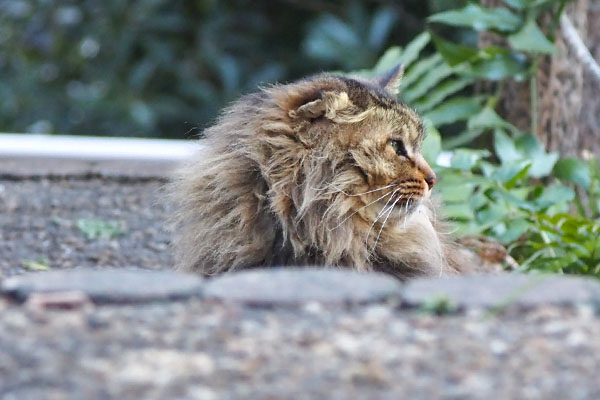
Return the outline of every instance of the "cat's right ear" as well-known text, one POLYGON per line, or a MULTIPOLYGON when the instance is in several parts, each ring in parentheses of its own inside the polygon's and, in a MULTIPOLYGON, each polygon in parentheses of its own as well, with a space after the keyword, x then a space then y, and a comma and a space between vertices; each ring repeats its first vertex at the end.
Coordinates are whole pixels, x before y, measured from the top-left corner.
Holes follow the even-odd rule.
POLYGON ((309 119, 315 119, 323 116, 326 118, 333 120, 340 112, 355 108, 354 104, 350 100, 347 93, 345 92, 324 91, 318 99, 307 102, 296 109, 289 111, 289 116, 294 119, 298 118, 309 119))
POLYGON ((404 74, 404 68, 403 64, 399 64, 394 67, 383 73, 375 78, 376 81, 379 86, 387 90, 394 95, 397 96, 399 92, 399 88, 402 78, 404 74))

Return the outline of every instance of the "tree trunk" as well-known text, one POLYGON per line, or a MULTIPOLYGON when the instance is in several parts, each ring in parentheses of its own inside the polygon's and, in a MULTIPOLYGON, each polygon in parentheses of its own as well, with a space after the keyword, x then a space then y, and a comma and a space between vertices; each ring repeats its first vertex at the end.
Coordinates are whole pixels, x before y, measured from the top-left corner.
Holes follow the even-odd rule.
MULTIPOLYGON (((581 144, 581 148, 589 150, 600 157, 600 85, 597 80, 595 81, 590 77, 591 73, 588 71, 584 72, 583 105, 580 118, 581 124, 580 128, 581 144)), ((592 55, 596 61, 600 61, 600 3, 596 0, 589 0, 589 11, 587 15, 587 33, 586 44, 592 55)))
MULTIPOLYGON (((548 150, 558 151, 563 155, 582 156, 589 152, 600 155, 600 86, 578 60, 573 49, 567 45, 560 30, 557 30, 555 43, 558 51, 557 55, 541 57, 539 61, 539 68, 537 76, 536 101, 532 102, 530 82, 507 82, 504 93, 499 105, 500 114, 523 131, 530 132, 535 129, 536 133, 548 150), (536 109, 532 110, 532 105, 537 105, 536 109), (532 118, 536 118, 534 125, 532 118)), ((596 60, 600 58, 600 5, 593 0, 577 0, 566 6, 566 13, 596 60)), ((498 44, 501 39, 494 35, 486 33, 479 38, 482 45, 498 44)), ((503 6, 502 0, 482 0, 483 4, 489 7, 503 6)), ((545 21, 541 21, 542 27, 545 21)))

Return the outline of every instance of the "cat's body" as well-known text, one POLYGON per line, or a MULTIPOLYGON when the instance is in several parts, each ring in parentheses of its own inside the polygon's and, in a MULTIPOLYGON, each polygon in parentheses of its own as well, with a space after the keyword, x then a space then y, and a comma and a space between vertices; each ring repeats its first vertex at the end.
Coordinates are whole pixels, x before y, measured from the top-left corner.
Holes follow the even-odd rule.
POLYGON ((392 89, 400 73, 399 68, 376 80, 364 81, 328 75, 322 75, 286 85, 275 86, 241 98, 226 110, 215 125, 206 130, 202 150, 179 173, 170 187, 176 210, 172 225, 178 266, 208 275, 235 269, 275 265, 312 265, 350 267, 360 270, 381 270, 402 278, 418 275, 438 275, 456 272, 455 246, 444 242, 437 226, 434 206, 429 197, 436 176, 419 152, 425 133, 419 117, 410 109, 397 101, 392 89))

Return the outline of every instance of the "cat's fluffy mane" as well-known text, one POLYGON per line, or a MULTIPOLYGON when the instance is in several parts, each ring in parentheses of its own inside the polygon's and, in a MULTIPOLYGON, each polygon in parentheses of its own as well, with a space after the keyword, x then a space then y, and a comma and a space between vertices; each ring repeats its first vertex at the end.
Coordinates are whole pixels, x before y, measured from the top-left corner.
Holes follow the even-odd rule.
MULTIPOLYGON (((436 222, 434 207, 429 200, 407 204, 405 219, 389 223, 382 229, 383 218, 373 223, 377 216, 365 204, 364 193, 375 187, 372 175, 360 168, 361 163, 373 163, 373 172, 388 168, 371 160, 368 151, 357 149, 354 124, 361 129, 377 129, 376 117, 386 118, 390 108, 403 107, 388 90, 394 84, 399 73, 395 72, 379 81, 363 81, 328 75, 321 75, 290 84, 273 86, 243 97, 227 108, 215 124, 205 131, 198 154, 179 170, 169 188, 174 211, 171 227, 178 266, 209 275, 235 269, 276 265, 312 265, 350 267, 360 270, 381 270, 402 278, 421 274, 438 275, 455 271, 452 245, 445 243, 436 222)), ((423 129, 409 121, 403 127, 423 129)), ((414 138, 417 148, 422 138, 422 132, 414 138)), ((417 115, 407 108, 411 118, 417 115)))

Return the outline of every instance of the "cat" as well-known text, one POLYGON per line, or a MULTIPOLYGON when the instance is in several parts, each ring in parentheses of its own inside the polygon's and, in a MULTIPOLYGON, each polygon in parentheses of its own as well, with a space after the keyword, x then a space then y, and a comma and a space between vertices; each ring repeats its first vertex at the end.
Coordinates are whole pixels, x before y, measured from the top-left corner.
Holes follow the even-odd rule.
POLYGON ((422 121, 415 111, 397 100, 398 87, 404 69, 400 65, 372 79, 322 74, 284 85, 275 85, 242 97, 226 109, 214 125, 205 130, 198 154, 177 172, 169 187, 174 212, 171 224, 177 267, 209 275, 238 269, 265 266, 323 266, 346 267, 364 271, 383 271, 401 279, 422 275, 436 276, 460 272, 464 255, 452 240, 446 240, 436 216, 436 207, 430 196, 437 177, 420 152, 426 134, 422 121))

